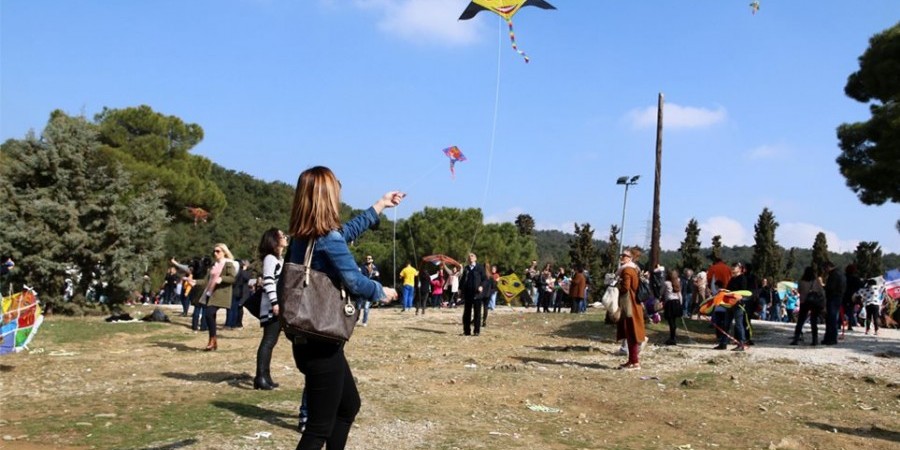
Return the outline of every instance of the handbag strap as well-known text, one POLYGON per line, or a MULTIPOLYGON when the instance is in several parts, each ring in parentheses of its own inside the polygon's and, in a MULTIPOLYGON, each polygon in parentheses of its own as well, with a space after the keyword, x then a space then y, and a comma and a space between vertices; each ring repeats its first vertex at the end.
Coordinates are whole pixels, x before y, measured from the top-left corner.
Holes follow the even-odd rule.
POLYGON ((305 256, 305 262, 304 264, 307 269, 305 275, 304 286, 309 285, 310 281, 310 269, 314 247, 315 245, 316 239, 312 239, 312 240, 308 242, 306 251, 305 256))

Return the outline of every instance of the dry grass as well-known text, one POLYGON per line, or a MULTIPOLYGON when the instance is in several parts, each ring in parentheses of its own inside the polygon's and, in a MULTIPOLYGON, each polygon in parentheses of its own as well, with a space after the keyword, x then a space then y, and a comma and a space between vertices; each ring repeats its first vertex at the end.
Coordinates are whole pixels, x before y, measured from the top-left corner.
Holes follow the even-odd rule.
MULTIPOLYGON (((827 449, 849 448, 894 449, 900 446, 900 331, 888 330, 879 337, 848 335, 837 348, 788 347, 786 326, 759 326, 755 338, 759 344, 746 353, 712 351, 712 332, 705 322, 687 321, 691 333, 676 347, 657 346, 666 337, 662 325, 651 326, 651 343, 642 354, 642 371, 626 372, 614 369, 624 360, 612 339, 613 327, 603 324, 598 311, 584 315, 548 314, 502 309, 492 314, 480 337, 461 337, 460 309, 433 311, 422 317, 385 308, 372 311, 369 328, 359 328, 346 350, 364 402, 350 437, 350 449, 667 449, 734 448, 827 449)), ((100 319, 49 318, 29 351, 0 358, 2 403, 0 448, 287 449, 297 445, 296 414, 302 383, 285 341, 277 346, 272 376, 283 385, 272 392, 252 391, 255 351, 261 331, 246 317, 244 329, 220 331, 219 352, 202 352, 207 335, 190 332, 188 321, 170 310, 173 324, 109 324, 100 319), (248 439, 263 431, 272 433, 269 438, 248 439)))

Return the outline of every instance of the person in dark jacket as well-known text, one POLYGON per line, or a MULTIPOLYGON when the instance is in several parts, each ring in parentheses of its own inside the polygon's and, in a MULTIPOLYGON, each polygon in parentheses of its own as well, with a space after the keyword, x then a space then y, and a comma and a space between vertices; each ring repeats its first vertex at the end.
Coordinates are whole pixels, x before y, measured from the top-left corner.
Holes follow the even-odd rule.
POLYGON ((851 263, 846 266, 845 271, 846 287, 842 298, 843 316, 840 320, 847 320, 847 331, 853 331, 853 326, 857 326, 856 302, 854 300, 854 295, 866 285, 858 275, 858 270, 856 265, 851 263))
POLYGON ((837 270, 832 262, 826 262, 824 265, 826 279, 824 288, 825 292, 825 308, 826 312, 825 325, 825 332, 822 345, 836 345, 840 326, 840 311, 846 287, 846 280, 844 274, 837 270))
POLYGON ((481 311, 482 301, 485 294, 485 285, 487 277, 484 267, 477 263, 477 255, 474 253, 469 253, 468 258, 468 263, 463 269, 460 285, 464 301, 463 322, 463 334, 467 336, 472 334, 473 311, 474 313, 474 336, 480 335, 481 321, 481 311))

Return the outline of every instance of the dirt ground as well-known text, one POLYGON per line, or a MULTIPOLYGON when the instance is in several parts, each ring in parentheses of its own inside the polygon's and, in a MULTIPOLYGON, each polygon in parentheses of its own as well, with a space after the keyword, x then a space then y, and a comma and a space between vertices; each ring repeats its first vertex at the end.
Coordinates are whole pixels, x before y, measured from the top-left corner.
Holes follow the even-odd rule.
MULTIPOLYGON (((837 346, 789 346, 791 324, 757 323, 753 347, 744 353, 712 350, 713 334, 708 323, 694 320, 679 324, 679 346, 662 346, 668 334, 663 324, 651 326, 639 371, 617 370, 626 357, 619 354, 613 327, 602 322, 602 311, 590 309, 587 315, 543 314, 503 306, 492 312, 480 337, 461 336, 461 309, 430 310, 422 317, 395 307, 372 309, 368 328, 358 327, 346 350, 364 402, 347 444, 350 449, 732 449, 898 449, 900 444, 900 330, 881 330, 878 337, 857 332, 847 333, 837 346)), ((206 333, 194 333, 175 309, 166 309, 172 324, 107 323, 101 318, 48 317, 30 351, 0 357, 0 448, 5 449, 258 449, 291 449, 297 444, 297 408, 303 381, 292 360, 288 343, 282 340, 277 347, 271 371, 281 386, 272 392, 251 389, 260 331, 252 317, 244 317, 244 329, 220 330, 218 352, 204 352, 206 333)), ((149 314, 150 306, 128 310, 133 316, 149 314)))

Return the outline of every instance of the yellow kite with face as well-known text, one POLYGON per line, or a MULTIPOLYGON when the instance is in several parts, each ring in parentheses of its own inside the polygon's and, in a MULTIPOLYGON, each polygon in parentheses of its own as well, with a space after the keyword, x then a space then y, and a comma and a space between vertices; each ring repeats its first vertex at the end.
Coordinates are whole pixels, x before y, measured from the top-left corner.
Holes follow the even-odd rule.
POLYGON ((524 6, 535 6, 544 9, 556 9, 555 7, 543 0, 473 0, 459 18, 459 20, 469 20, 482 10, 487 10, 496 13, 508 21, 524 6))

